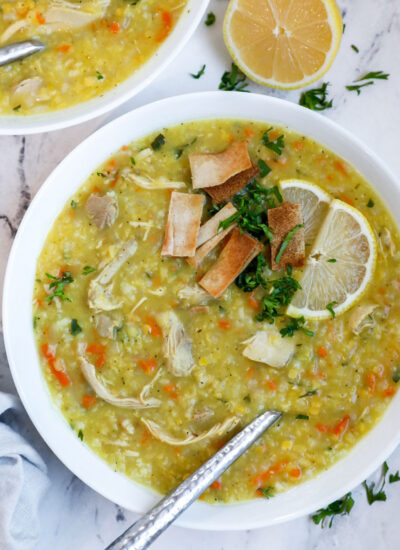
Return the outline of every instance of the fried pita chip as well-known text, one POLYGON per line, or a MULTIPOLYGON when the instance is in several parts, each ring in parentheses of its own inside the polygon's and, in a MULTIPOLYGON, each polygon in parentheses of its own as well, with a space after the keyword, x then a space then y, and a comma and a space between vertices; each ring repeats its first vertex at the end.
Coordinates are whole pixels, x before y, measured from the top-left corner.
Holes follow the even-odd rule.
POLYGON ((223 152, 219 153, 210 153, 188 154, 192 177, 192 184, 194 189, 214 187, 220 185, 233 176, 251 167, 252 165, 248 152, 246 142, 235 142, 223 152))
POLYGON ((212 217, 203 224, 200 228, 197 241, 197 247, 199 247, 207 241, 216 235, 219 231, 219 223, 227 219, 237 212, 237 209, 230 203, 228 203, 212 217))
POLYGON ((221 296, 226 289, 247 266, 251 261, 263 248, 263 244, 246 233, 241 233, 239 229, 235 228, 232 233, 227 244, 222 251, 217 261, 198 283, 204 289, 215 298, 221 296))
POLYGON ((219 186, 213 187, 207 187, 203 189, 211 196, 213 203, 218 204, 225 202, 247 185, 249 184, 251 180, 259 174, 259 170, 258 166, 253 164, 251 167, 233 176, 219 186))
POLYGON ((229 227, 223 230, 216 234, 210 239, 206 241, 203 245, 197 248, 195 256, 187 259, 188 264, 192 267, 194 267, 200 263, 229 233, 236 227, 236 223, 232 223, 229 227))
POLYGON ((205 197, 200 194, 192 194, 173 191, 171 197, 164 241, 161 255, 177 257, 190 257, 195 255, 198 235, 205 197))
POLYGON ((293 267, 300 267, 304 265, 305 253, 305 243, 304 228, 300 228, 292 235, 277 264, 276 259, 281 248, 289 234, 295 227, 303 223, 301 205, 287 202, 283 202, 279 207, 268 210, 268 224, 273 233, 273 239, 271 245, 271 264, 272 270, 285 269, 289 264, 293 267))

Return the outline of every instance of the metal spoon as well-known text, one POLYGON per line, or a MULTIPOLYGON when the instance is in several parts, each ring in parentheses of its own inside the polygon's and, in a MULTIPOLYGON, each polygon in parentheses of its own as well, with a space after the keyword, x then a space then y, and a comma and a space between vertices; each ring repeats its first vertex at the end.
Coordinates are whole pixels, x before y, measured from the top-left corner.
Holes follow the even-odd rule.
POLYGON ((28 40, 8 45, 0 48, 0 66, 1 66, 17 61, 21 60, 45 49, 46 45, 39 40, 35 39, 30 39, 32 40, 28 40))
POLYGON ((189 506, 236 460, 240 457, 263 432, 281 418, 282 412, 271 410, 260 415, 235 436, 222 448, 174 490, 129 528, 117 539, 105 550, 144 550, 189 506))

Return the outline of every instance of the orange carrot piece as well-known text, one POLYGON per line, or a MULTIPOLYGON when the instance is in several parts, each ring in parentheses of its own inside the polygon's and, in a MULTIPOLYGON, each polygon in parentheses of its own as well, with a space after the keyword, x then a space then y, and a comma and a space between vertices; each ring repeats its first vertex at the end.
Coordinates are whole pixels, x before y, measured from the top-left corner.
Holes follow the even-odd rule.
POLYGON ((301 470, 299 468, 295 468, 291 470, 290 471, 289 473, 291 477, 295 478, 299 478, 301 475, 301 470))
POLYGON ((275 391, 277 388, 277 386, 275 382, 271 380, 267 382, 268 387, 271 391, 275 391))
POLYGON ((296 151, 301 151, 303 149, 304 145, 305 144, 301 141, 296 141, 293 146, 296 151))
POLYGON ((105 353, 106 349, 102 344, 98 344, 94 343, 93 344, 89 344, 86 348, 86 351, 89 353, 97 354, 101 354, 105 353))
POLYGON ((251 482, 258 487, 262 486, 263 483, 268 479, 279 473, 287 466, 288 462, 287 460, 283 460, 278 462, 260 474, 252 478, 251 482))
POLYGON ((395 388, 391 387, 386 388, 382 393, 382 396, 385 397, 389 397, 394 395, 395 393, 395 388))
POLYGON ((170 12, 165 10, 159 10, 161 13, 162 20, 163 26, 162 28, 156 37, 156 42, 161 42, 165 40, 171 31, 172 27, 172 16, 170 12))
POLYGON ((42 13, 38 12, 36 12, 36 19, 38 23, 39 24, 41 25, 46 23, 46 21, 42 13))
POLYGON ((120 31, 120 26, 117 22, 113 21, 110 25, 109 27, 110 31, 114 34, 118 34, 120 31))
POLYGON ((164 385, 164 390, 169 394, 172 399, 176 399, 178 398, 178 394, 176 390, 176 386, 173 386, 175 385, 169 383, 169 384, 164 385))
POLYGON ((97 401, 95 396, 86 394, 82 396, 82 405, 85 409, 89 409, 91 406, 95 405, 97 401))
POLYGON ((138 362, 139 366, 147 373, 150 373, 156 368, 157 364, 154 358, 149 358, 147 359, 139 359, 138 362))
POLYGON ((162 331, 160 327, 153 316, 148 315, 146 318, 146 323, 150 328, 150 333, 152 337, 158 337, 162 335, 162 331))
POLYGON ((346 167, 342 162, 338 161, 336 161, 335 164, 335 168, 344 175, 347 176, 348 176, 348 171, 346 167))
POLYGON ((212 489, 219 489, 223 486, 222 485, 221 481, 217 480, 213 482, 210 486, 212 489))
POLYGON ((51 371, 57 378, 60 384, 64 387, 68 386, 72 383, 69 377, 63 370, 59 370, 56 366, 56 358, 54 354, 50 349, 48 343, 41 345, 41 350, 43 354, 46 359, 51 371))
POLYGON ((342 194, 338 197, 344 202, 345 202, 351 206, 355 206, 355 203, 353 199, 344 194, 342 194))
POLYGON ((345 415, 334 427, 332 431, 336 436, 340 436, 344 434, 346 431, 348 427, 350 419, 350 415, 345 415))
POLYGON ((219 320, 218 323, 219 327, 224 330, 229 330, 231 327, 231 323, 229 321, 223 320, 219 320))
POLYGON ((248 297, 248 303, 249 307, 257 311, 261 310, 260 309, 260 303, 254 296, 254 291, 250 293, 248 297))
POLYGON ((65 44, 58 46, 56 49, 57 52, 62 53, 66 53, 70 50, 71 46, 70 44, 65 44))
POLYGON ((326 347, 322 346, 320 346, 317 351, 318 355, 320 358, 324 358, 327 357, 328 353, 326 347))
POLYGON ((114 188, 117 184, 119 180, 119 175, 117 175, 112 181, 110 184, 110 187, 114 188))
POLYGON ((320 423, 315 426, 318 431, 322 433, 325 433, 329 431, 329 430, 328 426, 320 423))
POLYGON ((375 374, 370 372, 370 373, 367 374, 367 383, 370 394, 372 395, 375 393, 376 385, 376 378, 375 374))
POLYGON ((252 137, 254 133, 252 129, 248 128, 247 127, 244 131, 245 135, 248 137, 252 137))

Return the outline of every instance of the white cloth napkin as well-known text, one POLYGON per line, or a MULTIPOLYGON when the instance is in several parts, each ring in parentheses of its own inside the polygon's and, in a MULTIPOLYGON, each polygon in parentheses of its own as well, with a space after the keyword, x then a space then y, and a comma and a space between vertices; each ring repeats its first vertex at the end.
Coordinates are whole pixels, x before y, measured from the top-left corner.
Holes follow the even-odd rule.
POLYGON ((45 464, 37 453, 22 436, 17 433, 19 418, 22 413, 18 400, 12 395, 0 392, 0 550, 29 550, 35 548, 39 537, 39 526, 38 509, 40 501, 48 486, 47 470, 45 464))

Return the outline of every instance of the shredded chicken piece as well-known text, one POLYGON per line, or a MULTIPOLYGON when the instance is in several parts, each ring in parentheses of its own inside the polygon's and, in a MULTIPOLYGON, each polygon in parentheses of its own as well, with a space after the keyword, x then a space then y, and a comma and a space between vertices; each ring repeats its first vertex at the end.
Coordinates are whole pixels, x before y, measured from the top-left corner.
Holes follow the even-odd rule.
POLYGON ((170 371, 176 376, 186 376, 190 373, 194 365, 192 354, 192 343, 185 333, 184 327, 176 314, 171 311, 162 313, 158 316, 158 320, 163 330, 164 338, 163 353, 167 360, 170 371))
POLYGON ((95 326, 96 330, 101 337, 112 339, 113 338, 113 334, 115 323, 109 316, 103 313, 99 313, 101 314, 95 316, 94 321, 95 326))
POLYGON ((134 221, 130 221, 132 222, 129 222, 132 227, 141 227, 145 228, 144 236, 143 237, 143 241, 146 241, 148 236, 151 229, 162 229, 158 226, 157 226, 152 222, 134 221))
POLYGON ((106 226, 111 227, 114 223, 118 215, 119 211, 117 198, 114 192, 112 191, 102 196, 92 193, 86 201, 85 208, 91 218, 99 229, 102 229, 106 226))
POLYGON ((239 420, 237 417, 229 417, 224 422, 215 424, 212 428, 200 434, 196 434, 188 431, 186 438, 178 438, 165 433, 161 427, 153 421, 143 418, 141 419, 153 436, 161 441, 173 446, 181 446, 193 444, 211 437, 220 436, 233 429, 238 424, 239 420))
POLYGON ((97 311, 110 311, 119 307, 120 307, 121 303, 114 303, 112 300, 112 279, 120 268, 128 259, 134 255, 137 249, 137 244, 135 240, 130 240, 122 247, 119 253, 110 263, 105 266, 98 276, 91 280, 89 285, 88 298, 89 307, 97 311))
POLYGON ((295 350, 295 344, 292 338, 283 338, 274 326, 269 329, 257 331, 255 335, 242 343, 247 345, 243 351, 243 355, 251 360, 264 363, 272 367, 277 368, 283 367, 289 362, 293 355, 295 350))
POLYGON ((191 305, 202 305, 211 299, 211 297, 209 294, 196 284, 192 286, 186 286, 179 289, 177 294, 179 299, 187 302, 191 305))
POLYGON ((181 181, 171 181, 163 177, 161 177, 154 179, 149 176, 140 175, 135 173, 130 173, 128 176, 134 184, 141 188, 149 190, 158 189, 177 189, 186 187, 186 183, 181 181))
POLYGON ((119 398, 110 393, 104 385, 100 383, 96 376, 96 368, 90 363, 89 363, 85 357, 81 356, 79 358, 82 373, 88 383, 95 392, 97 396, 113 406, 134 409, 140 409, 156 407, 160 406, 160 401, 153 398, 142 399, 141 397, 137 398, 119 398))
POLYGON ((390 230, 388 228, 384 227, 381 236, 381 240, 384 246, 389 249, 391 256, 394 256, 395 252, 396 252, 396 248, 392 238, 390 230))
POLYGON ((380 306, 377 304, 363 304, 355 307, 351 314, 349 318, 349 328, 354 334, 359 335, 364 329, 373 327, 376 324, 372 313, 380 306))
POLYGON ((42 78, 36 76, 36 77, 29 78, 22 81, 13 88, 11 92, 11 102, 13 106, 22 105, 25 107, 32 107, 34 103, 38 101, 38 94, 43 82, 42 78))

